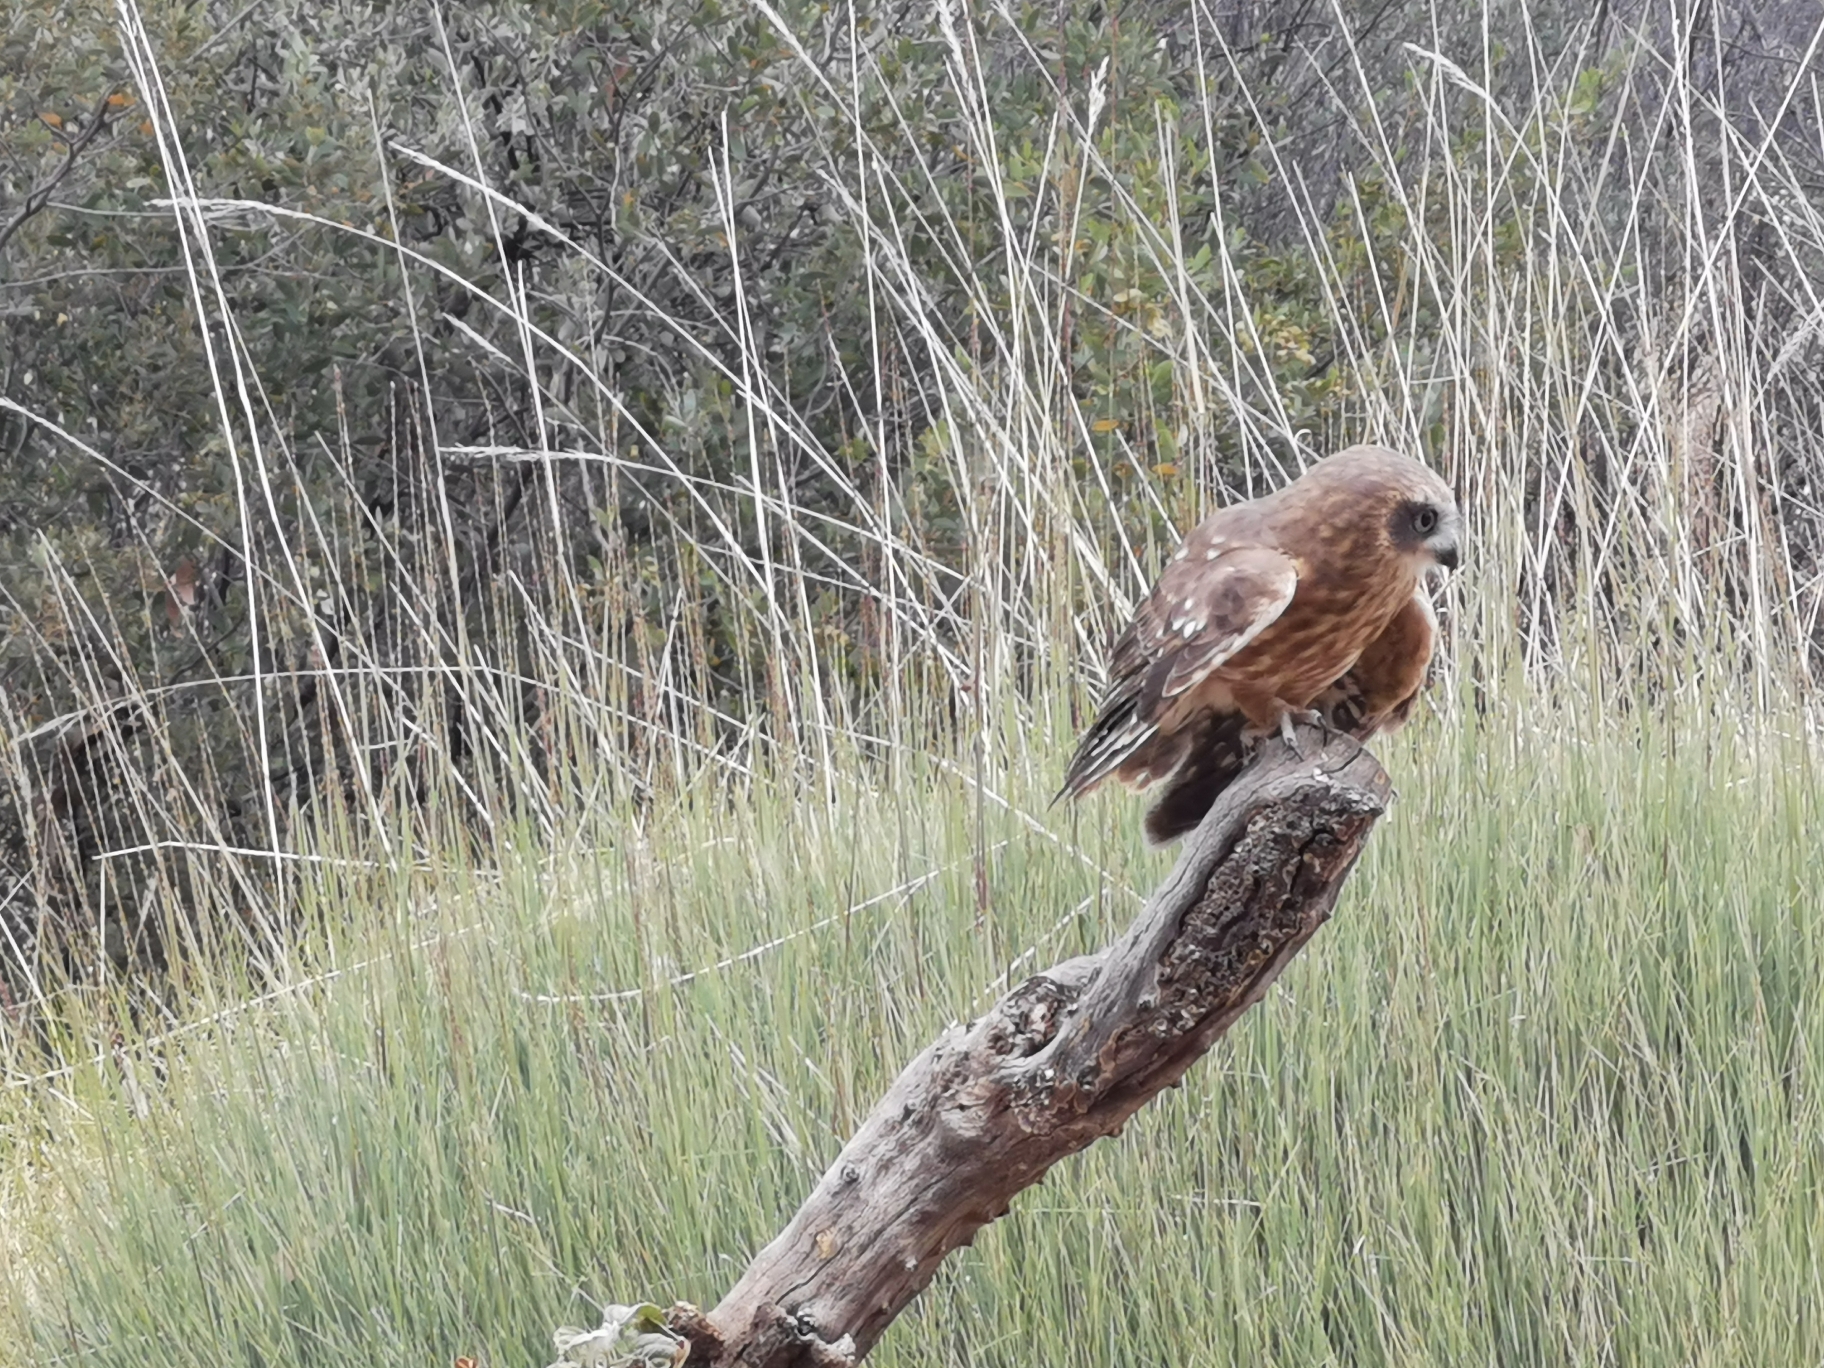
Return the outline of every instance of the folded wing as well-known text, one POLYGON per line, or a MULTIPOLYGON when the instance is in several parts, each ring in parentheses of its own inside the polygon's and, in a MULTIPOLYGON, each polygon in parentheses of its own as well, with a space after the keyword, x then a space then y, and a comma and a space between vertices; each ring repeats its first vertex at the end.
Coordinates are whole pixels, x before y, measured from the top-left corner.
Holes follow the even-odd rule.
POLYGON ((1297 586, 1297 570, 1288 556, 1259 545, 1229 547, 1207 523, 1194 532, 1117 641, 1111 655, 1109 684, 1098 716, 1085 733, 1067 771, 1059 797, 1086 794, 1117 769, 1126 782, 1142 788, 1178 768, 1195 742, 1194 730, 1161 736, 1160 727, 1176 701, 1246 646, 1287 609, 1297 586))

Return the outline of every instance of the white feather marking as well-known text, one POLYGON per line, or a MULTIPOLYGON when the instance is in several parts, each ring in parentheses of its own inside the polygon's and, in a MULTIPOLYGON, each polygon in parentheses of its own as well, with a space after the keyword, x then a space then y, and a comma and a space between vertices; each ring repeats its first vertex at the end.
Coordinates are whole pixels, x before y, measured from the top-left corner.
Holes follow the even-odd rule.
POLYGON ((1091 764, 1085 768, 1085 782, 1095 782, 1111 773, 1125 759, 1149 739, 1157 730, 1157 724, 1134 719, 1119 731, 1108 736, 1091 753, 1091 764))

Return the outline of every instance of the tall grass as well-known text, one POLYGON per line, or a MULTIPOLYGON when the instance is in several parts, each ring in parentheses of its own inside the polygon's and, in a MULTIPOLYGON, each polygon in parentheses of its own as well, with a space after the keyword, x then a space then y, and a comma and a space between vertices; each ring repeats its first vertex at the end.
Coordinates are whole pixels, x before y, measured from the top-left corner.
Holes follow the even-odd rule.
MULTIPOLYGON (((1185 257, 1174 195, 1186 121, 1160 116, 1149 200, 1106 129, 1112 79, 1102 73, 1059 105, 1018 213, 984 92, 980 28, 939 7, 948 95, 1005 238, 978 264, 962 224, 905 217, 929 202, 874 152, 857 111, 883 81, 865 42, 841 81, 803 54, 803 92, 857 119, 857 154, 819 168, 859 247, 873 358, 921 358, 925 370, 841 375, 848 394, 901 390, 895 411, 919 415, 919 480, 897 435, 866 433, 859 467, 791 406, 739 292, 722 322, 735 362, 675 321, 681 364, 722 370, 730 399, 717 420, 749 462, 727 480, 704 477, 681 435, 647 429, 572 335, 615 268, 531 214, 566 257, 568 296, 490 295, 393 241, 390 207, 370 231, 285 206, 207 198, 193 183, 144 24, 128 3, 122 30, 161 147, 201 319, 210 320, 222 436, 236 482, 249 607, 252 658, 238 669, 172 688, 139 676, 112 606, 85 595, 78 565, 49 565, 63 639, 18 642, 80 707, 47 720, 0 698, 6 784, 26 822, 38 878, 8 899, 62 914, 71 883, 99 944, 85 978, 106 978, 109 948, 167 923, 178 940, 232 928, 253 954, 283 962, 295 851, 313 839, 298 810, 335 791, 362 844, 390 860, 398 814, 433 790, 481 841, 519 804, 551 835, 597 792, 569 781, 566 755, 618 756, 601 781, 643 793, 739 776, 785 754, 823 785, 842 737, 911 745, 1006 694, 1094 676, 1102 646, 1147 583, 1175 529, 1342 443, 1372 438, 1425 455, 1461 490, 1475 552, 1445 604, 1451 659, 1443 701, 1541 683, 1595 707, 1628 706, 1641 680, 1655 699, 1803 702, 1818 634, 1824 526, 1815 500, 1824 416, 1815 352, 1824 221, 1802 155, 1824 124, 1805 64, 1741 109, 1693 56, 1722 38, 1681 10, 1670 33, 1587 26, 1549 47, 1505 7, 1405 46, 1405 82, 1389 94, 1384 60, 1348 47, 1331 99, 1349 145, 1341 182, 1309 183, 1305 163, 1263 123, 1256 158, 1280 203, 1288 254, 1318 295, 1346 383, 1313 418, 1284 389, 1261 328, 1276 277, 1251 268, 1233 232, 1218 236, 1212 288, 1185 257), (548 441, 532 449, 442 443, 429 401, 403 402, 394 445, 424 494, 389 521, 363 511, 347 434, 289 433, 270 410, 236 336, 233 293, 213 268, 212 235, 250 221, 363 235, 395 252, 408 287, 464 289, 481 324, 451 323, 455 340, 519 369, 548 441), (1068 340, 1093 326, 1122 336, 1172 379, 1158 412, 1124 415, 1112 448, 1076 398, 1068 340), (26 742, 54 738, 105 758, 121 826, 79 849, 42 802, 57 777, 28 762, 26 742), (555 491, 568 480, 611 520, 621 490, 643 489, 671 531, 656 556, 611 537, 601 574, 580 578, 563 552, 578 536, 555 491), (489 486, 464 487, 466 472, 531 471, 516 531, 480 579, 447 545, 489 486), (1131 318, 1087 285, 1089 219, 1107 223, 1168 285, 1131 318), (304 444, 336 466, 350 493, 342 520, 322 520, 300 475, 304 444), (198 770, 194 732, 211 710, 232 720, 237 770, 198 770), (1153 477, 1129 432, 1172 431, 1184 478, 1153 477), (720 632, 742 644, 734 694, 709 657, 708 586, 720 632), (961 309, 934 309, 928 279, 934 255, 970 287, 961 309), (378 615, 363 580, 399 586, 378 615)), ((1209 77, 1199 115, 1212 127, 1252 100, 1221 23, 1199 6, 1189 28, 1209 77)), ((456 182, 479 221, 519 212, 505 192, 376 135, 376 155, 456 182)), ((998 60, 1042 61, 988 18, 998 60)), ((74 458, 129 475, 39 414, 74 458)), ((1237 197, 1218 177, 1207 188, 1223 222, 1237 197)), ((459 114, 474 97, 454 74, 450 94, 459 114)), ((443 342, 417 338, 427 368, 443 342)))
MULTIPOLYGON (((1120 802, 1044 809, 1106 638, 1147 582, 1170 530, 1341 442, 1373 438, 1425 454, 1463 492, 1473 549, 1445 604, 1450 641, 1433 720, 1390 749, 1403 800, 1353 884, 1347 911, 1192 1086, 1048 1184, 956 1264, 880 1351, 908 1362, 1797 1362, 1824 1354, 1814 1301, 1816 939, 1802 911, 1819 818, 1807 680, 1820 603, 1815 476, 1824 402, 1812 355, 1824 227, 1815 192, 1766 128, 1824 127, 1803 63, 1773 109, 1734 110, 1655 40, 1446 53, 1415 43, 1396 138, 1364 56, 1334 98, 1358 151, 1337 209, 1265 127, 1262 146, 1357 383, 1309 432, 1272 378, 1248 271, 1223 254, 1217 293, 1192 289, 1175 224, 1143 207, 1097 137, 1104 85, 1061 107, 1045 148, 1060 232, 1004 238, 964 324, 930 308, 899 211, 916 198, 866 153, 824 169, 861 242, 878 357, 915 342, 929 454, 957 526, 935 529, 892 481, 853 471, 787 403, 758 343, 726 377, 754 463, 738 481, 702 480, 522 298, 473 295, 519 338, 524 373, 560 440, 532 450, 439 446, 427 420, 426 469, 525 464, 536 471, 527 553, 477 585, 439 555, 459 514, 443 492, 395 526, 291 525, 293 442, 247 375, 209 239, 226 224, 301 214, 199 193, 160 95, 158 59, 130 2, 122 19, 217 353, 223 437, 240 481, 253 611, 323 691, 328 808, 261 789, 245 849, 222 830, 213 776, 185 768, 185 698, 121 672, 108 622, 64 579, 88 706, 52 723, 0 710, 13 789, 38 784, 17 743, 48 726, 87 727, 126 698, 148 722, 131 744, 98 730, 154 843, 130 908, 100 896, 93 972, 25 963, 34 1030, 0 1029, 0 1222, 18 1361, 357 1363, 536 1356, 551 1325, 634 1295, 713 1301, 913 1048, 1023 972, 1106 939, 1159 872, 1120 802), (1177 282, 1142 341, 1174 377, 1167 419, 1196 479, 1141 481, 1133 505, 1072 394, 1064 318, 1105 309, 1077 280, 1085 186, 1177 282), (674 559, 569 579, 541 495, 574 468, 681 490, 688 513, 674 559), (361 537, 421 575, 423 594, 327 666, 323 603, 355 600, 343 550, 361 537), (169 926, 179 993, 115 998, 106 947, 125 916, 169 926), (765 662, 733 705, 713 685, 695 583, 712 582, 765 662), (835 595, 872 625, 833 648, 817 605, 835 595), (815 464, 843 499, 807 508, 784 471, 815 464), (628 626, 645 575, 658 575, 665 615, 628 626)), ((220 688, 264 774, 294 763, 267 703, 299 685, 266 658, 220 688)), ((1000 168, 973 29, 940 7, 952 82, 991 188, 1000 168)), ((874 72, 814 73, 806 86, 848 109, 874 72)), ((483 212, 511 201, 461 167, 441 166, 483 212)), ((1212 73, 1233 58, 1202 7, 1193 26, 1212 73)), ((565 243, 591 289, 613 268, 565 243)))
MULTIPOLYGON (((590 1321, 603 1301, 680 1296, 711 1303, 791 1209, 901 1063, 947 1021, 978 1011, 1013 974, 1105 941, 1163 869, 1115 796, 1037 833, 1024 815, 1044 802, 1062 750, 1024 747, 1013 724, 997 736, 993 804, 954 765, 913 759, 898 791, 843 777, 813 804, 771 782, 728 804, 681 803, 629 840, 611 809, 595 842, 553 852, 528 835, 493 876, 364 872, 322 882, 328 898, 362 897, 379 923, 322 945, 316 980, 225 1014, 176 1041, 7 1093, 0 1107, 30 1176, 21 1252, 5 1285, 16 1361, 115 1364, 537 1362, 553 1325, 590 1321)), ((1698 717, 1577 727, 1507 706, 1454 728, 1431 722, 1387 756, 1401 791, 1336 920, 1190 1083, 1112 1142, 1061 1168, 953 1265, 880 1349, 887 1363, 1793 1363, 1824 1354, 1815 1241, 1824 1024, 1809 967, 1823 948, 1805 894, 1821 851, 1817 765, 1805 743, 1698 717)))

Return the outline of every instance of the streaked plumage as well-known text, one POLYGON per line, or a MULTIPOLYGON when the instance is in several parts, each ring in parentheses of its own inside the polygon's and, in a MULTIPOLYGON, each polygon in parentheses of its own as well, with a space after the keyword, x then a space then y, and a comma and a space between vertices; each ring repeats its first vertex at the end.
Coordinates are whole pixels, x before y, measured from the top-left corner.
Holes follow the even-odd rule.
POLYGON ((1461 520, 1449 488, 1426 466, 1384 448, 1361 445, 1330 457, 1276 493, 1222 509, 1192 530, 1113 647, 1103 707, 1079 744, 1059 796, 1081 796, 1112 774, 1132 788, 1161 790, 1145 821, 1149 838, 1167 842, 1194 828, 1245 763, 1255 741, 1311 710, 1336 729, 1364 739, 1405 721, 1425 680, 1436 625, 1423 579, 1433 567, 1456 565, 1461 520))

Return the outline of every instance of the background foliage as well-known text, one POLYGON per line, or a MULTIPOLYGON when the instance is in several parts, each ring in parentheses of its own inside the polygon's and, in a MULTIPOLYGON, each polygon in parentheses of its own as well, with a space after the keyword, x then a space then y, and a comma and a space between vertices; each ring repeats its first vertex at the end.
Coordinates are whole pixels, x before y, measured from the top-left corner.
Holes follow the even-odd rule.
POLYGON ((1798 1362, 1818 1359, 1816 1012, 1806 871, 1817 862, 1815 669, 1824 592, 1824 188, 1819 19, 1811 4, 955 3, 263 4, 14 0, 0 14, 0 1361, 515 1361, 602 1299, 719 1291, 916 1041, 1043 958, 1100 944, 1153 879, 1122 808, 1045 808, 1111 634, 1178 532, 1213 505, 1277 484, 1319 452, 1366 438, 1420 452, 1462 493, 1472 551, 1449 591, 1433 716, 1389 752, 1406 795, 1335 927, 1200 1084, 1001 1224, 883 1352, 913 1362, 1122 1361, 1200 1346, 1212 1362, 1798 1362), (736 1195, 697 1222, 676 1219, 705 1187, 736 1195))
POLYGON ((881 762, 904 743, 974 746, 990 700, 1085 673, 1167 539, 1214 503, 1273 484, 1314 454, 1366 436, 1426 453, 1462 491, 1478 547, 1452 604, 1451 707, 1545 683, 1617 706, 1804 699, 1819 638, 1822 261, 1817 26, 1805 7, 1329 6, 846 4, 234 5, 19 0, 0 33, 0 775, 0 1009, 22 1030, 62 993, 195 948, 228 948, 275 973, 297 926, 309 852, 328 835, 390 861, 458 845, 485 860, 512 829, 550 839, 600 799, 652 805, 777 764, 823 784, 838 740, 881 762))

